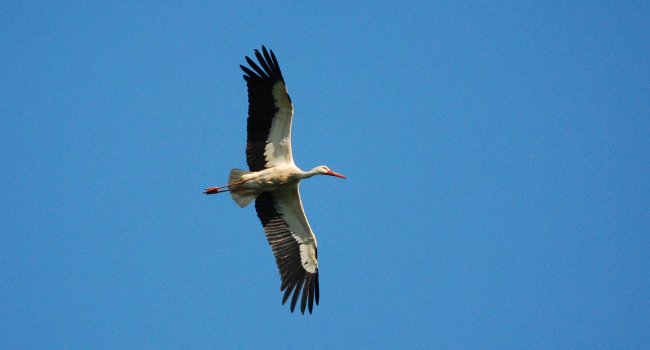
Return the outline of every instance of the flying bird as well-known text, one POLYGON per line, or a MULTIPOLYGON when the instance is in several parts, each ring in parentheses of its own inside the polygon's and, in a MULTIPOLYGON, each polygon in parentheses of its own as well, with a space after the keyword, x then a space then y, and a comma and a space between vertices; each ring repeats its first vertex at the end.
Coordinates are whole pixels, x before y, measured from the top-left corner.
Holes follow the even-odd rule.
POLYGON ((249 170, 231 169, 227 185, 207 188, 203 194, 212 194, 229 192, 233 200, 242 208, 255 200, 255 208, 273 252, 281 277, 282 305, 291 297, 290 308, 292 313, 300 297, 300 311, 304 314, 306 307, 311 314, 314 302, 319 305, 319 292, 317 250, 317 241, 304 212, 300 197, 299 186, 300 181, 316 175, 327 175, 342 178, 346 178, 323 164, 305 172, 298 168, 293 161, 291 142, 291 129, 293 114, 293 107, 277 59, 273 52, 262 46, 262 53, 258 49, 254 51, 258 64, 246 55, 245 59, 250 67, 239 65, 245 73, 243 77, 247 84, 249 104, 247 126, 246 158, 249 170))

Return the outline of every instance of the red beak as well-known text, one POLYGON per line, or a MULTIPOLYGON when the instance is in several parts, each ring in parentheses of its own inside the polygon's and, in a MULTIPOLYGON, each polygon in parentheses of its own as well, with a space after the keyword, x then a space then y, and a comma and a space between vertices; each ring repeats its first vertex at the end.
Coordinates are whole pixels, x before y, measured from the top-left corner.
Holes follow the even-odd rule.
POLYGON ((331 170, 330 171, 326 173, 328 175, 337 177, 345 179, 347 179, 347 177, 339 173, 335 172, 331 170))

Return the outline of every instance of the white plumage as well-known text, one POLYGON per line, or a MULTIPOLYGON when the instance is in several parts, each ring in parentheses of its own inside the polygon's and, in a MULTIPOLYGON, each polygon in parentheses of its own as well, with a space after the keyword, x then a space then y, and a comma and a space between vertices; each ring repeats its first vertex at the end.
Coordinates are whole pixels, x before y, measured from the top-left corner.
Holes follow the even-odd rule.
POLYGON ((300 296, 301 312, 308 310, 311 314, 314 302, 319 303, 318 263, 317 240, 304 213, 299 192, 299 184, 301 180, 317 175, 327 175, 344 178, 344 176, 331 170, 326 166, 322 165, 307 171, 300 170, 294 163, 291 149, 291 127, 293 115, 293 108, 275 54, 262 46, 262 53, 254 50, 259 65, 247 56, 246 60, 250 67, 240 66, 245 73, 244 78, 247 82, 249 101, 246 154, 249 171, 238 169, 231 170, 227 185, 208 188, 203 193, 210 194, 229 192, 239 207, 244 207, 254 200, 256 210, 274 254, 282 280, 281 289, 284 293, 283 304, 291 297, 291 311, 293 312, 300 296))

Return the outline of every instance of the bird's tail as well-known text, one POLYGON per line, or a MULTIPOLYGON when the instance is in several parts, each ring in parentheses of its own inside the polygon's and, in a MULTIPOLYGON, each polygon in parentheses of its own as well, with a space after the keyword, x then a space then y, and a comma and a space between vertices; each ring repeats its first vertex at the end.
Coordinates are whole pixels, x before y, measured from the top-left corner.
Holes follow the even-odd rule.
MULTIPOLYGON (((233 200, 242 208, 246 206, 256 198, 258 193, 252 190, 239 189, 235 186, 230 188, 230 193, 233 200)), ((230 171, 228 182, 229 184, 240 182, 242 181, 242 176, 251 173, 248 171, 234 168, 230 171)))

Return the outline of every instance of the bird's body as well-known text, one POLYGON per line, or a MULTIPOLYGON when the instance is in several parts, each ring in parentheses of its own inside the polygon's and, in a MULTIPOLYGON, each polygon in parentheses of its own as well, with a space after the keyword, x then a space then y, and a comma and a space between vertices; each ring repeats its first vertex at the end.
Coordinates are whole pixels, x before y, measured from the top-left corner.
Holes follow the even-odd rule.
POLYGON ((247 173, 240 178, 246 182, 235 186, 234 189, 241 189, 257 191, 269 191, 291 184, 297 184, 304 174, 300 169, 294 166, 286 165, 284 166, 277 166, 256 172, 247 173))
POLYGON ((248 57, 245 58, 252 69, 240 66, 245 73, 244 78, 247 82, 249 101, 248 134, 246 152, 249 170, 231 169, 227 185, 208 188, 203 193, 210 194, 229 192, 240 207, 244 207, 254 200, 256 210, 274 254, 282 279, 281 291, 284 291, 283 304, 291 297, 292 313, 301 294, 301 313, 307 308, 311 314, 314 301, 318 304, 319 300, 317 249, 317 241, 304 213, 299 192, 299 184, 301 180, 317 175, 328 175, 342 178, 346 177, 322 165, 307 171, 300 170, 294 163, 291 150, 291 126, 293 114, 293 107, 285 85, 275 54, 263 47, 261 52, 254 50, 260 66, 248 57))

